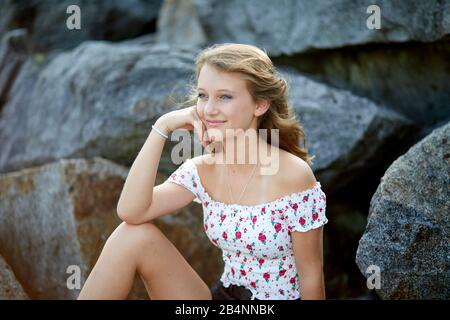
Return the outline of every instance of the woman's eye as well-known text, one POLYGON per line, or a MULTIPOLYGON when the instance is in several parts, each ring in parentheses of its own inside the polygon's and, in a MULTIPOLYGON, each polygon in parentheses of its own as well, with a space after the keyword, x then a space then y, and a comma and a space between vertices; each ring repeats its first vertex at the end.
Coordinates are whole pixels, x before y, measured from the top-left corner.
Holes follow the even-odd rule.
MULTIPOLYGON (((221 98, 224 99, 230 99, 233 98, 229 95, 222 95, 221 98)), ((200 99, 202 99, 206 96, 204 94, 200 93, 196 96, 200 99)))

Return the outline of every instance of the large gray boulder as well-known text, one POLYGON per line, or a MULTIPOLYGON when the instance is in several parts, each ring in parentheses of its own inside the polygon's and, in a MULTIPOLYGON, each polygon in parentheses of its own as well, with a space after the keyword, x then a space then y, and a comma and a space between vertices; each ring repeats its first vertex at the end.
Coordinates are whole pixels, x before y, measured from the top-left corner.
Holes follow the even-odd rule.
POLYGON ((26 28, 30 34, 33 50, 40 51, 48 51, 56 49, 70 49, 87 40, 107 40, 116 41, 134 37, 156 31, 156 21, 163 0, 131 0, 127 1, 115 0, 98 0, 94 1, 82 0, 49 0, 45 1, 31 0, 24 1, 2 0, 0 15, 0 34, 16 28, 26 28), (80 9, 81 29, 68 29, 65 22, 73 13, 67 13, 67 8, 71 5, 77 5, 80 9))
POLYGON ((188 82, 193 75, 195 53, 189 50, 172 48, 162 45, 151 46, 110 44, 105 42, 85 42, 72 51, 54 55, 40 63, 32 57, 24 64, 10 91, 10 98, 4 106, 0 121, 0 173, 49 162, 61 158, 101 156, 123 164, 130 165, 151 130, 151 125, 161 115, 174 109, 178 101, 188 91, 188 82))
POLYGON ((69 266, 73 265, 79 268, 80 274, 83 278, 95 261, 105 240, 120 222, 116 212, 116 206, 127 170, 102 159, 95 159, 90 161, 76 160, 63 160, 40 167, 29 168, 21 171, 0 175, 0 192, 2 200, 0 204, 0 234, 1 252, 32 299, 69 299, 78 297, 78 290, 70 290, 65 283, 70 275, 67 271, 69 266))
POLYGON ((379 266, 381 273, 381 288, 376 291, 382 299, 450 299, 450 289, 449 247, 450 239, 450 122, 435 130, 392 164, 382 178, 379 186, 371 201, 367 225, 364 234, 360 240, 356 255, 356 262, 361 272, 368 277, 371 273, 365 273, 370 265, 379 266))
MULTIPOLYGON (((281 1, 261 0, 250 0, 246 1, 234 0, 229 1, 213 0, 194 0, 196 11, 192 16, 195 20, 197 15, 207 37, 207 43, 235 42, 242 43, 250 43, 264 48, 273 56, 303 52, 312 49, 338 48, 344 46, 376 43, 418 41, 431 42, 442 38, 450 33, 450 3, 446 1, 434 1, 408 0, 392 1, 378 0, 369 2, 364 0, 340 0, 336 1, 322 0, 317 1, 303 0, 285 0, 281 1), (378 5, 381 10, 381 30, 367 28, 367 20, 371 14, 366 12, 369 5, 378 5)), ((172 24, 166 23, 168 25, 184 27, 186 25, 177 23, 175 13, 172 17, 172 24)), ((172 29, 173 37, 184 30, 172 29)))
POLYGON ((413 42, 405 43, 390 43, 375 45, 350 46, 328 50, 321 50, 290 56, 285 56, 274 58, 274 62, 279 65, 290 65, 302 72, 312 75, 318 80, 334 87, 346 89, 357 95, 365 97, 408 117, 421 127, 427 127, 425 131, 441 122, 450 120, 450 58, 450 40, 443 40, 430 43, 413 42))

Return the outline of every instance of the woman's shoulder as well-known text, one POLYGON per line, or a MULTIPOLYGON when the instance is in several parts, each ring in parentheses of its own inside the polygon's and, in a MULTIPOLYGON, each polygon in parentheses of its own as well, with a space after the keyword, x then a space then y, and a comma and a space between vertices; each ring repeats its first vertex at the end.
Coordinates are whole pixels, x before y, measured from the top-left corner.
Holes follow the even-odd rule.
POLYGON ((194 157, 189 159, 189 160, 194 167, 195 165, 195 173, 199 174, 198 175, 198 178, 202 181, 213 174, 213 159, 210 154, 205 154, 203 155, 196 156, 194 157))
POLYGON ((315 187, 317 183, 317 180, 312 169, 306 161, 295 155, 287 151, 283 150, 280 153, 280 174, 285 184, 286 189, 290 190, 293 192, 299 192, 307 190, 315 187))
POLYGON ((205 155, 200 155, 192 158, 188 160, 196 167, 198 173, 202 176, 209 173, 209 170, 212 166, 212 159, 210 155, 208 154, 203 154, 205 155))
POLYGON ((209 164, 212 159, 210 154, 205 154, 201 155, 194 157, 190 159, 188 159, 194 163, 194 164, 198 166, 205 165, 209 164))

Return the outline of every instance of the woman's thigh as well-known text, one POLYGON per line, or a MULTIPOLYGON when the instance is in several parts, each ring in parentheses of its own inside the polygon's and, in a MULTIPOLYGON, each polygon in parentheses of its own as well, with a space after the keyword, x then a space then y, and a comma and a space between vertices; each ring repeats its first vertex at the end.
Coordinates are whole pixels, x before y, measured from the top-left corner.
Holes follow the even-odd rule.
POLYGON ((212 299, 211 294, 207 285, 174 245, 154 223, 146 223, 139 225, 130 225, 126 224, 122 226, 130 238, 137 238, 134 243, 137 254, 136 267, 139 274, 152 300, 177 300, 181 299, 192 300, 208 300, 212 299))

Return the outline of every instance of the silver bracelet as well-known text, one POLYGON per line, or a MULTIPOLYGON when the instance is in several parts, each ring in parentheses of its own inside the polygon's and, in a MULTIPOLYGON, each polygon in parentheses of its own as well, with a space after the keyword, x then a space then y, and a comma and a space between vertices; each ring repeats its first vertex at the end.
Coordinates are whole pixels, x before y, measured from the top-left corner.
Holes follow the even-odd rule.
POLYGON ((167 139, 168 139, 168 135, 165 134, 158 129, 153 125, 152 124, 152 128, 156 130, 160 135, 167 139))

